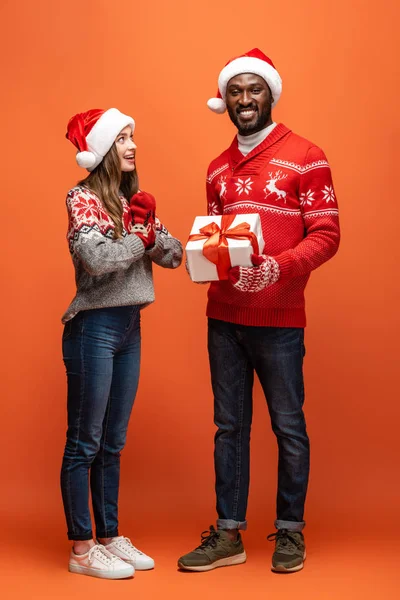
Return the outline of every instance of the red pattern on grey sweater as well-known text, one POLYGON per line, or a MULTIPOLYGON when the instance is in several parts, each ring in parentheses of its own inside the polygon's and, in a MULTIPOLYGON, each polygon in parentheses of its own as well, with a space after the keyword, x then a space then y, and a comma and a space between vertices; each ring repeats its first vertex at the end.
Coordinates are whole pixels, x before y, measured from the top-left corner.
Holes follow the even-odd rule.
POLYGON ((123 216, 123 230, 121 239, 113 240, 114 224, 104 208, 99 198, 90 190, 77 186, 68 193, 66 202, 69 220, 67 237, 75 271, 75 277, 77 288, 75 296, 62 318, 64 323, 72 318, 80 311, 107 307, 137 305, 145 306, 154 301, 154 293, 152 271, 152 262, 164 268, 176 268, 180 265, 182 257, 182 247, 180 242, 169 234, 166 228, 157 220, 156 242, 154 246, 146 250, 137 235, 131 232, 131 219, 129 205, 125 198, 121 197, 123 216))
POLYGON ((256 293, 238 291, 229 281, 213 282, 209 288, 207 313, 209 317, 245 325, 288 327, 304 327, 306 323, 304 291, 311 272, 332 257, 338 249, 340 238, 338 210, 329 164, 322 150, 307 140, 293 133, 284 124, 279 124, 264 141, 245 157, 239 151, 236 136, 229 148, 209 165, 207 183, 208 214, 242 214, 259 213, 265 242, 263 254, 271 256, 278 262, 281 275, 278 282, 256 293))

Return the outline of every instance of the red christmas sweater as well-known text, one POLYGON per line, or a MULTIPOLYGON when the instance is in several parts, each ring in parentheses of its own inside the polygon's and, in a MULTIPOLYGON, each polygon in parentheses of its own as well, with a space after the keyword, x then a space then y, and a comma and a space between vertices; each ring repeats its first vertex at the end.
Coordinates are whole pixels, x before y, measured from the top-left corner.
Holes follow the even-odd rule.
POLYGON ((332 257, 338 249, 340 234, 337 203, 328 162, 322 150, 305 139, 295 134, 284 125, 279 123, 262 143, 245 156, 239 150, 236 136, 229 148, 209 165, 207 180, 208 215, 256 213, 260 215, 265 246, 263 254, 271 256, 279 263, 281 274, 278 282, 256 293, 238 291, 229 281, 211 282, 208 294, 207 317, 249 326, 304 327, 306 323, 304 291, 311 272, 332 257))

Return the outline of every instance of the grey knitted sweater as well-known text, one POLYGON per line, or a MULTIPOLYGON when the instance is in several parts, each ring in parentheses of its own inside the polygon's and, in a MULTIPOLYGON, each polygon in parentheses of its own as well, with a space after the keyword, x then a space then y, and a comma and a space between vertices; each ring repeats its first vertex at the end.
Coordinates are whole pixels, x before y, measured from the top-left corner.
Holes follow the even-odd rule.
POLYGON ((100 200, 93 192, 83 187, 77 186, 69 191, 66 202, 69 220, 67 238, 75 269, 75 277, 77 289, 75 296, 62 318, 63 323, 73 318, 79 311, 98 308, 134 305, 147 305, 155 300, 152 273, 152 263, 167 268, 176 268, 182 263, 182 244, 170 234, 158 221, 155 246, 146 252, 142 241, 134 234, 130 233, 130 221, 129 204, 123 196, 119 196, 123 207, 123 237, 117 240, 113 239, 114 224, 104 209, 100 200))

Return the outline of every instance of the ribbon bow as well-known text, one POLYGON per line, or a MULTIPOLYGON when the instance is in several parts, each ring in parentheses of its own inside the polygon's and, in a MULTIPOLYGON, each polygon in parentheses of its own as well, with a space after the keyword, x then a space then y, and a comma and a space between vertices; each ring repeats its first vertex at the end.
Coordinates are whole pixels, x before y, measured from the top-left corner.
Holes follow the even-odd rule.
POLYGON ((231 267, 231 264, 229 252, 228 239, 246 239, 250 241, 253 249, 253 254, 259 254, 258 242, 255 234, 250 229, 250 225, 244 222, 232 228, 231 227, 236 215, 222 215, 221 224, 221 228, 214 222, 213 222, 200 229, 200 233, 190 235, 188 241, 195 241, 207 239, 203 246, 202 253, 211 262, 216 265, 219 279, 224 280, 228 279, 228 273, 231 267))

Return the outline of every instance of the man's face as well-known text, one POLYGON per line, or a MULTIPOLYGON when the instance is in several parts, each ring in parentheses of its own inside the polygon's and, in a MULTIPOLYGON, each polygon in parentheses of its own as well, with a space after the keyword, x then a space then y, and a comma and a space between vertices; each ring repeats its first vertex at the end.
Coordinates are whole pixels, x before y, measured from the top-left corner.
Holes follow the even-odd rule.
POLYGON ((238 130, 240 134, 245 136, 256 133, 272 123, 271 116, 271 106, 273 101, 269 87, 263 78, 253 74, 245 73, 233 77, 228 83, 226 93, 226 102, 227 108, 230 118, 238 130))

